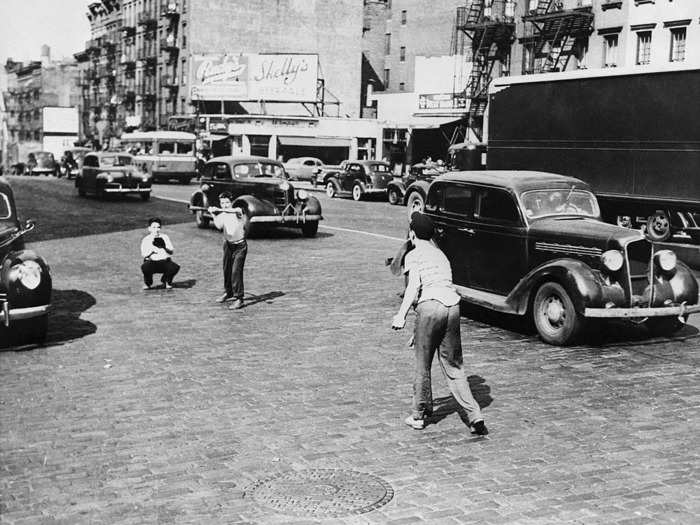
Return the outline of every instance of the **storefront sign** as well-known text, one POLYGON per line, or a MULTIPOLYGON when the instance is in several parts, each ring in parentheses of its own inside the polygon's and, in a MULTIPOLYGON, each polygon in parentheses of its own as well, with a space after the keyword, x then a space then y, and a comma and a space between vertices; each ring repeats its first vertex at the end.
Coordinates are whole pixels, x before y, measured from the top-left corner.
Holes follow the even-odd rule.
POLYGON ((287 102, 315 102, 317 97, 318 55, 275 54, 259 55, 193 55, 191 63, 191 72, 190 95, 193 100, 222 100, 255 101, 259 100, 287 102))
POLYGON ((420 94, 418 108, 421 109, 461 109, 466 108, 466 99, 464 95, 458 94, 447 93, 445 94, 420 94))

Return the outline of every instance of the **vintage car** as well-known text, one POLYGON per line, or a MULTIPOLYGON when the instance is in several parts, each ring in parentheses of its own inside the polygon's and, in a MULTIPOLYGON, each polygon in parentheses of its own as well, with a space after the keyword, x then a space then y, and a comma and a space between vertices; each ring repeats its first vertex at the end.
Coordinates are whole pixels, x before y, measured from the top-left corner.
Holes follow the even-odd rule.
POLYGON ((9 341, 11 345, 43 342, 46 336, 48 313, 51 298, 52 284, 48 263, 32 250, 25 249, 23 236, 34 228, 33 221, 27 220, 23 225, 19 220, 11 188, 6 180, 0 176, 0 343, 9 341))
POLYGON ((41 151, 30 154, 30 158, 27 164, 29 175, 55 175, 55 176, 59 175, 60 171, 58 164, 55 159, 53 153, 45 151, 41 151), (32 156, 34 161, 32 163, 32 156))
POLYGON ((319 221, 323 219, 319 201, 305 190, 301 189, 297 190, 288 182, 285 171, 281 163, 264 157, 252 156, 222 156, 210 159, 204 166, 200 183, 200 189, 191 195, 189 209, 194 214, 196 225, 201 228, 207 228, 212 218, 207 210, 209 206, 219 206, 219 194, 226 191, 231 193, 234 199, 234 206, 242 208, 246 213, 252 226, 256 224, 264 224, 299 227, 305 237, 314 237, 318 229, 319 221))
POLYGON ((102 198, 110 194, 138 194, 145 201, 149 200, 151 192, 151 178, 149 174, 137 168, 133 162, 133 157, 129 154, 121 152, 106 152, 93 152, 85 155, 80 173, 75 180, 75 185, 79 196, 83 197, 90 193, 102 198))
POLYGON ((413 211, 423 209, 425 199, 430 182, 435 178, 446 171, 444 167, 436 164, 428 164, 420 163, 411 166, 407 174, 402 177, 395 177, 387 186, 387 197, 389 203, 395 205, 402 204, 406 205, 413 211))
POLYGON ((306 180, 311 181, 318 168, 322 168, 325 164, 320 159, 312 157, 300 157, 298 158, 292 158, 284 163, 284 167, 288 175, 291 180, 306 180))
POLYGON ((668 335, 680 328, 690 314, 698 311, 698 283, 689 268, 677 258, 673 251, 657 248, 638 231, 602 222, 598 202, 587 184, 577 179, 551 173, 519 171, 464 171, 444 174, 434 180, 429 189, 424 212, 432 218, 436 227, 436 242, 450 260, 455 286, 464 300, 499 312, 531 316, 542 340, 555 345, 572 344, 588 321, 606 319, 631 319, 645 323, 653 334, 668 335))
POLYGON ((326 194, 331 198, 338 196, 352 196, 353 200, 358 201, 368 194, 386 194, 388 184, 393 178, 389 163, 383 161, 369 160, 359 160, 357 161, 348 161, 343 169, 324 173, 322 182, 326 189, 326 194))

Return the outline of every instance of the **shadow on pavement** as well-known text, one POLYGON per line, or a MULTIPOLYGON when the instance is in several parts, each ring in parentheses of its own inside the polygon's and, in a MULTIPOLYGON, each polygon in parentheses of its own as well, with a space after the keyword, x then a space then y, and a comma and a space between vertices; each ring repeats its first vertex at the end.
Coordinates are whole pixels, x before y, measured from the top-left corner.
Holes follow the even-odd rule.
MULTIPOLYGON (((282 239, 303 238, 303 236, 300 228, 289 227, 267 226, 259 224, 255 224, 250 230, 248 238, 253 239, 282 239)), ((318 231, 315 237, 309 238, 307 240, 312 240, 318 238, 334 237, 334 234, 326 232, 318 231)))
MULTIPOLYGON (((451 414, 456 412, 465 424, 468 424, 468 420, 467 415, 463 408, 458 404, 451 395, 439 398, 433 400, 433 413, 430 420, 433 425, 451 414)), ((491 388, 486 384, 486 380, 480 376, 476 375, 468 376, 469 385, 473 396, 479 405, 481 409, 488 407, 494 401, 490 394, 491 388)))
POLYGON ((259 295, 255 295, 249 294, 244 298, 244 307, 248 307, 261 302, 266 302, 270 303, 272 300, 285 295, 285 293, 281 291, 274 291, 259 295))
POLYGON ((95 333, 97 329, 96 324, 79 318, 84 312, 96 304, 95 298, 88 293, 78 290, 54 290, 52 292, 52 304, 49 314, 48 331, 45 346, 60 344, 95 333))

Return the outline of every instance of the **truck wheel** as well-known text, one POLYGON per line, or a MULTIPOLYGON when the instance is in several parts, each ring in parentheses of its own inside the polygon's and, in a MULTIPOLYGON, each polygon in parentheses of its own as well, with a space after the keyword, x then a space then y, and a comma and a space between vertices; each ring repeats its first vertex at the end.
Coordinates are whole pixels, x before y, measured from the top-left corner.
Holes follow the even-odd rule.
POLYGON ((335 181, 331 180, 327 182, 326 187, 326 194, 329 198, 333 198, 337 196, 338 194, 338 187, 335 181))
POLYGON ((653 317, 646 320, 644 324, 653 336, 669 336, 681 329, 685 324, 675 316, 671 317, 653 317))
POLYGON ((409 197, 407 201, 407 206, 408 210, 409 218, 414 211, 422 212, 424 208, 424 200, 421 194, 417 192, 412 192, 409 197))
POLYGON ((398 205, 400 201, 400 196, 398 190, 395 188, 390 188, 387 193, 388 197, 388 202, 392 205, 398 205))
POLYGON ((670 238, 671 234, 671 228, 670 221, 666 213, 662 209, 655 212, 648 218, 646 228, 646 234, 649 240, 653 242, 663 242, 670 238))
POLYGON ((319 224, 318 221, 311 221, 303 224, 302 227, 302 233, 304 237, 311 238, 316 236, 318 229, 319 224))
POLYGON ((356 184, 353 186, 352 193, 352 197, 354 201, 359 201, 361 200, 363 196, 363 192, 362 188, 360 184, 356 184))
POLYGON ((571 344, 576 339, 583 325, 583 321, 575 309, 572 301, 565 289, 556 282, 546 282, 538 289, 533 302, 533 319, 538 332, 543 341, 553 345, 564 346, 571 344))
POLYGON ((210 219, 204 215, 203 210, 196 210, 194 216, 195 214, 195 223, 197 227, 201 229, 205 229, 209 227, 210 219))

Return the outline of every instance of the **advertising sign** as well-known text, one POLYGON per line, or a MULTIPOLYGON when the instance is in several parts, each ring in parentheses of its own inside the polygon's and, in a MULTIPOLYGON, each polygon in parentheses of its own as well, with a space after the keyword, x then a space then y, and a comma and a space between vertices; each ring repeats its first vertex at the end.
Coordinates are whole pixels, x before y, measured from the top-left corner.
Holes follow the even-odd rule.
POLYGON ((315 102, 317 97, 318 55, 278 54, 220 55, 194 55, 191 62, 192 68, 190 93, 192 100, 258 100, 292 102, 315 102))
POLYGON ((77 134, 79 129, 78 112, 77 107, 47 107, 43 107, 43 133, 62 133, 77 134))

